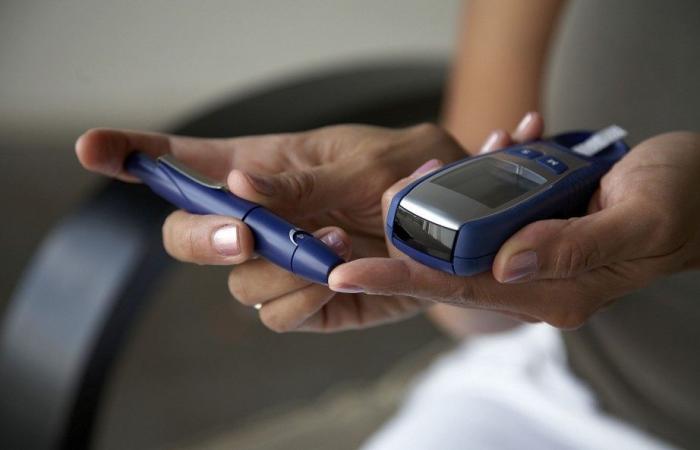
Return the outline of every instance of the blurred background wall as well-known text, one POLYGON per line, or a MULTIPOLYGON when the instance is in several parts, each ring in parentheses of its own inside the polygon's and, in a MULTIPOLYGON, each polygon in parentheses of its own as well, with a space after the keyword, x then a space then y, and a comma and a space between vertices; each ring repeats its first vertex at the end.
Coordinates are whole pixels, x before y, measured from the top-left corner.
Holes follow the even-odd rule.
POLYGON ((75 138, 87 128, 101 126, 162 130, 225 97, 287 77, 358 61, 447 56, 452 43, 460 1, 398 0, 337 0, 133 1, 92 1, 82 0, 38 1, 4 0, 0 4, 0 159, 4 173, 0 182, 10 214, 5 215, 0 244, 4 254, 0 279, 0 298, 6 298, 38 238, 61 213, 75 204, 96 179, 79 168, 72 151, 75 138))
MULTIPOLYGON (((80 169, 73 152, 74 139, 87 128, 101 126, 164 130, 231 96, 279 81, 340 66, 375 61, 448 58, 461 2, 457 0, 365 0, 103 1, 71 0, 53 1, 2 0, 0 4, 0 182, 4 200, 0 241, 0 311, 38 243, 53 224, 105 181, 80 169)), ((309 408, 309 401, 332 388, 341 391, 346 384, 376 379, 391 363, 437 335, 424 319, 361 333, 332 336, 277 336, 261 327, 253 313, 232 302, 226 290, 225 270, 179 265, 161 285, 145 314, 140 318, 115 369, 98 425, 97 448, 159 448, 200 444, 219 434, 249 428, 254 416, 271 408, 309 408)), ((319 448, 327 448, 343 422, 339 419, 337 428, 317 437, 319 448)), ((264 448, 287 448, 261 442, 261 437, 274 435, 253 432, 246 439, 264 448)), ((360 405, 361 418, 378 423, 365 405, 360 405)), ((349 449, 364 435, 342 439, 349 449)), ((275 426, 290 428, 284 419, 275 426)), ((352 391, 355 402, 364 397, 352 391)))

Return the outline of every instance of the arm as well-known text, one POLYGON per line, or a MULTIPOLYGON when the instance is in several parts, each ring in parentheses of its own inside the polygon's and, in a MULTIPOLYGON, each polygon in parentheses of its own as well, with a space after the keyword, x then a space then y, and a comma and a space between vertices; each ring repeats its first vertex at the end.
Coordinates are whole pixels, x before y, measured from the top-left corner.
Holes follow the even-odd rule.
MULTIPOLYGON (((525 112, 539 109, 540 90, 549 46, 563 4, 563 0, 540 0, 535 2, 515 0, 492 1, 474 0, 468 3, 463 11, 462 22, 445 102, 444 125, 466 149, 478 149, 489 131, 495 129, 512 129, 525 112)), ((489 312, 464 309, 442 304, 429 308, 428 314, 435 324, 449 335, 460 338, 470 334, 501 331, 516 325, 516 321, 507 317, 489 312)))
POLYGON ((465 148, 477 149, 488 132, 496 128, 512 129, 525 112, 539 109, 540 91, 549 45, 563 4, 563 0, 540 0, 536 1, 504 0, 500 1, 472 0, 465 7, 452 70, 446 95, 444 113, 444 125, 465 148))
MULTIPOLYGON (((401 130, 347 125, 323 128, 301 133, 242 137, 231 139, 198 139, 116 130, 92 130, 78 141, 76 151, 85 168, 109 175, 129 179, 120 169, 125 155, 137 148, 154 156, 169 152, 196 170, 218 180, 227 180, 228 187, 236 195, 263 205, 304 228, 317 230, 315 234, 346 258, 374 258, 388 256, 380 205, 381 194, 399 179, 416 170, 415 175, 434 169, 440 162, 451 162, 464 156, 464 150, 444 129, 430 125, 422 125, 401 130), (347 189, 358 185, 363 189, 347 189)), ((250 258, 253 245, 252 236, 243 223, 230 217, 190 215, 181 211, 171 214, 162 229, 166 250, 177 259, 200 264, 236 264, 227 281, 234 298, 246 305, 259 307, 260 320, 275 331, 336 331, 376 325, 397 320, 422 311, 435 302, 403 296, 366 295, 353 286, 335 286, 335 293, 325 286, 313 285, 263 260, 250 258)), ((531 124, 512 136, 517 140, 529 133, 532 139, 538 132, 531 124)), ((482 133, 477 126, 468 126, 471 134, 480 138, 482 133)), ((474 77, 470 82, 476 89, 481 81, 474 77)), ((504 105, 510 100, 499 93, 499 98, 504 105)), ((502 121, 496 120, 482 129, 490 128, 502 121)), ((513 108, 515 114, 530 107, 513 108)), ((505 138, 496 145, 506 145, 505 138)), ((525 54, 519 60, 528 60, 525 54)))

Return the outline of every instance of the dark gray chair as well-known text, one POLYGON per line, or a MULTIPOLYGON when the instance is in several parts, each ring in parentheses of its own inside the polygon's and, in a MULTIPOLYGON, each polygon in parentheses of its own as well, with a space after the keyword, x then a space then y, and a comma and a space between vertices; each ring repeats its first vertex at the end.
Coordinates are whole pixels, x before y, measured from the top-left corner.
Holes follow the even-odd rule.
MULTIPOLYGON (((18 284, 4 315, 0 335, 0 448, 14 449, 87 448, 90 444, 103 387, 131 324, 146 303, 149 290, 170 263, 161 246, 160 225, 171 207, 140 186, 110 181, 78 210, 67 215, 46 237, 18 284)), ((335 123, 364 123, 392 127, 430 120, 437 117, 445 71, 443 65, 430 63, 401 63, 335 71, 291 82, 228 101, 175 129, 175 133, 199 136, 229 136, 303 130, 335 123)))

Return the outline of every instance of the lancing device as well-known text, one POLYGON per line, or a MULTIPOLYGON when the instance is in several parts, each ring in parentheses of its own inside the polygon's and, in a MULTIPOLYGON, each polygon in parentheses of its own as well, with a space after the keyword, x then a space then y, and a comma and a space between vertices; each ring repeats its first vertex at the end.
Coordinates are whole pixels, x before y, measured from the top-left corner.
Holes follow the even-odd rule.
POLYGON ((215 182, 193 171, 170 155, 162 156, 154 160, 140 151, 129 155, 125 162, 125 169, 146 184, 157 194, 179 208, 194 214, 212 214, 230 216, 243 221, 251 230, 255 240, 255 251, 258 255, 287 270, 316 283, 327 284, 329 272, 344 261, 322 242, 303 230, 299 229, 260 205, 235 196, 223 185, 215 182))
POLYGON ((494 152, 458 161, 415 181, 395 195, 390 205, 387 220, 386 233, 395 247, 412 258, 430 267, 457 275, 470 275, 489 270, 500 247, 510 236, 531 222, 554 218, 568 218, 585 213, 589 202, 603 175, 627 153, 628 147, 623 140, 627 132, 618 127, 612 126, 594 134, 590 132, 568 132, 548 139, 511 147, 494 152))

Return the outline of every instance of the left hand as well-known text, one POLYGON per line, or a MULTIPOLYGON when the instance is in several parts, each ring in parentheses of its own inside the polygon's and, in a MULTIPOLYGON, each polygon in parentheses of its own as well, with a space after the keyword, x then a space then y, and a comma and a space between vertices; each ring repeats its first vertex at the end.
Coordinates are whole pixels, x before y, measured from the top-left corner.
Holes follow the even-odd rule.
MULTIPOLYGON (((590 201, 588 215, 566 220, 549 220, 534 222, 513 235, 501 248, 496 257, 492 271, 469 277, 454 276, 423 266, 399 252, 389 244, 391 258, 363 258, 341 265, 332 272, 328 283, 332 289, 398 297, 501 312, 529 321, 543 321, 560 328, 575 328, 581 325, 595 312, 622 296, 646 285, 662 275, 700 267, 700 134, 688 132, 672 132, 648 139, 634 148, 602 178, 600 187, 590 201)), ((392 196, 410 182, 410 178, 399 181, 383 196, 384 216, 392 196)))
MULTIPOLYGON (((433 158, 421 171, 441 161, 453 161, 463 157, 465 150, 446 132, 433 124, 422 124, 403 129, 391 129, 361 125, 337 125, 304 132, 222 139, 206 139, 122 130, 97 129, 88 131, 76 142, 76 154, 87 169, 129 181, 136 180, 123 169, 125 156, 137 149, 154 157, 169 153, 192 168, 216 180, 225 181, 233 194, 262 205, 314 234, 342 257, 386 256, 380 199, 384 191, 399 179, 406 176, 427 159, 433 158)), ((229 275, 229 289, 235 298, 245 305, 265 304, 260 311, 261 322, 275 331, 307 330, 333 331, 375 324, 411 315, 422 309, 421 301, 334 293, 325 286, 313 284, 263 259, 253 259, 254 235, 242 220, 227 216, 190 214, 184 211, 174 211, 162 225, 165 250, 178 260, 202 264, 236 265, 229 275)), ((518 132, 522 136, 540 133, 541 119, 537 116, 518 132)))

